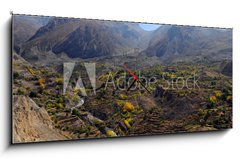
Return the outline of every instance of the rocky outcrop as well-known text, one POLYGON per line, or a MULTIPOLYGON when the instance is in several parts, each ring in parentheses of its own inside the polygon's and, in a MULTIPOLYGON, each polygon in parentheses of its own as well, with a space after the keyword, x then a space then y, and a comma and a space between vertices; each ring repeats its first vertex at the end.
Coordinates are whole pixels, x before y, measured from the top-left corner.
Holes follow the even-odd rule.
POLYGON ((64 140, 69 139, 69 137, 61 131, 54 128, 53 124, 46 110, 42 107, 38 107, 36 103, 30 98, 25 96, 14 96, 13 99, 13 134, 12 139, 13 143, 32 142, 47 141, 60 140, 64 140))

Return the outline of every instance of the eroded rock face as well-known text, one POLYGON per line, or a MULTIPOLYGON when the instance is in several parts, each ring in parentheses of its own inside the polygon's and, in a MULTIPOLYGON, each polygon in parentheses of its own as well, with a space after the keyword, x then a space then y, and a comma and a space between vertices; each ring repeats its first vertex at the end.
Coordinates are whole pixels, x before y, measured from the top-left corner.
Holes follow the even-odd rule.
POLYGON ((59 130, 55 129, 51 120, 46 110, 42 107, 38 107, 36 103, 30 98, 25 96, 14 96, 13 99, 13 137, 13 143, 30 142, 48 141, 59 140, 65 140, 70 138, 65 134, 59 130))

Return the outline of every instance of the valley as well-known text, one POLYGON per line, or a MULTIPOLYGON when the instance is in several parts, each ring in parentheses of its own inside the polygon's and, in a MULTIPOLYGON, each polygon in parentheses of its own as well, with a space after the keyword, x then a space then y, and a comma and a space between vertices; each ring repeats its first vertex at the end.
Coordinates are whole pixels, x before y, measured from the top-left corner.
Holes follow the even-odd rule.
POLYGON ((21 44, 17 43, 14 47, 12 55, 13 88, 13 141, 16 143, 79 139, 114 137, 159 134, 204 131, 211 131, 232 128, 232 33, 229 29, 222 29, 176 26, 164 25, 153 31, 145 31, 140 28, 137 23, 129 23, 80 19, 54 18, 49 18, 47 23, 39 28, 21 44), (75 65, 72 69, 66 69, 65 64, 75 65), (134 75, 141 81, 133 83, 134 75), (95 67, 90 69, 86 64, 91 64, 95 67), (124 65, 133 73, 127 71, 124 65), (70 78, 68 82, 65 75, 70 78), (93 70, 94 76, 90 75, 93 70))

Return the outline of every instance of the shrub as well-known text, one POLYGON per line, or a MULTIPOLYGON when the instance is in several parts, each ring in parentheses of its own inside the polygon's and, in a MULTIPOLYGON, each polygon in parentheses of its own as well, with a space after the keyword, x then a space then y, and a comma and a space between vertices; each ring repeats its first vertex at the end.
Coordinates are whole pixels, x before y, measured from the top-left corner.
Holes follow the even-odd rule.
POLYGON ((38 80, 38 77, 37 76, 34 76, 29 79, 30 80, 34 81, 38 80))
POLYGON ((70 113, 71 111, 71 109, 69 108, 65 108, 63 111, 67 113, 70 113))
POLYGON ((43 78, 39 78, 38 81, 38 83, 41 89, 44 89, 45 87, 45 80, 43 78))
POLYGON ((123 100, 127 99, 127 96, 122 94, 119 94, 119 99, 123 100))
POLYGON ((56 81, 57 85, 62 85, 63 83, 63 78, 56 78, 55 83, 56 81))
POLYGON ((47 95, 50 95, 51 94, 50 90, 44 90, 43 93, 47 95))
POLYGON ((226 101, 227 99, 227 102, 231 103, 232 101, 232 96, 227 96, 226 101))
POLYGON ((76 94, 80 92, 80 89, 78 88, 74 88, 73 92, 76 94))
POLYGON ((31 75, 35 76, 35 73, 33 69, 29 67, 27 67, 27 69, 31 75))
POLYGON ((20 76, 18 72, 14 72, 13 75, 14 80, 15 79, 19 79, 20 76))
POLYGON ((123 107, 124 110, 129 111, 130 111, 134 110, 134 106, 131 104, 133 103, 127 102, 126 101, 123 107))
POLYGON ((124 125, 125 124, 127 128, 131 128, 131 125, 129 124, 129 120, 125 119, 124 121, 124 125))
POLYGON ((215 97, 214 95, 209 98, 209 99, 211 103, 216 103, 217 101, 216 95, 215 97))
POLYGON ((58 86, 54 87, 57 89, 55 90, 60 90, 62 88, 58 86))
POLYGON ((29 97, 37 97, 37 93, 35 91, 31 91, 29 95, 29 97))
POLYGON ((61 103, 57 103, 59 104, 56 104, 57 109, 59 109, 63 108, 63 104, 61 103))
POLYGON ((221 98, 222 96, 222 92, 218 91, 215 91, 215 95, 217 98, 221 98))
POLYGON ((63 103, 63 98, 61 97, 59 97, 58 100, 59 103, 63 103))
POLYGON ((117 105, 122 107, 123 106, 125 102, 121 100, 117 100, 116 103, 117 105))
POLYGON ((79 102, 79 98, 77 94, 75 94, 74 96, 73 94, 72 101, 75 103, 79 102))
POLYGON ((116 136, 116 133, 112 130, 107 130, 106 133, 107 136, 112 137, 116 136))
POLYGON ((25 93, 25 91, 21 88, 19 88, 17 92, 18 95, 24 95, 25 93))
POLYGON ((140 97, 141 96, 141 92, 139 91, 136 92, 136 93, 131 96, 136 100, 139 96, 140 97))
POLYGON ((72 111, 72 115, 80 116, 80 112, 76 109, 73 109, 72 111))

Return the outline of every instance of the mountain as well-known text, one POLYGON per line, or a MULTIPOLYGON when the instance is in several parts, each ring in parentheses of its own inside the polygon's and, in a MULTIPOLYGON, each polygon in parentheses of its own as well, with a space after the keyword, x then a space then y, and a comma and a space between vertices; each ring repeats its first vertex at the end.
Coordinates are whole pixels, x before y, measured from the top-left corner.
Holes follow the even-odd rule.
POLYGON ((14 15, 13 18, 13 35, 14 45, 14 49, 16 52, 20 52, 21 45, 26 42, 29 38, 33 36, 37 30, 48 22, 49 18, 50 17, 44 17, 38 16, 40 17, 32 16, 14 15))
POLYGON ((107 56, 112 56, 127 53, 134 53, 134 49, 139 48, 137 49, 141 50, 145 49, 148 45, 148 43, 151 33, 143 30, 135 23, 127 23, 106 21, 78 19, 60 18, 53 18, 44 26, 39 29, 23 46, 23 50, 20 54, 26 59, 32 61, 41 60, 38 58, 45 55, 52 54, 50 55, 65 54, 71 58, 89 58, 107 56))
POLYGON ((223 58, 227 58, 231 57, 232 47, 232 33, 230 29, 219 29, 199 27, 180 26, 176 26, 164 25, 154 32, 151 40, 150 40, 148 48, 143 52, 149 56, 155 56, 160 58, 164 60, 168 60, 190 58, 195 57, 195 58, 199 56, 203 57, 208 56, 206 57, 216 58, 220 57, 223 58))
POLYGON ((21 17, 17 17, 14 21, 15 30, 14 34, 16 41, 14 45, 16 52, 29 62, 38 63, 49 63, 78 58, 85 59, 102 57, 100 58, 124 55, 131 55, 141 53, 142 56, 155 57, 165 62, 181 61, 186 60, 191 61, 196 59, 201 60, 206 60, 231 59, 232 55, 232 33, 231 29, 224 29, 200 27, 181 26, 169 25, 163 25, 156 30, 151 32, 142 30, 137 23, 129 23, 108 21, 66 18, 52 18, 47 20, 45 24, 41 23, 42 27, 39 27, 40 23, 30 19, 28 24, 24 22, 25 25, 19 25, 21 17), (30 28, 28 33, 24 35, 24 31, 28 30, 25 28, 30 28), (31 25, 31 27, 25 26, 27 25, 31 25), (34 22, 34 26, 31 22, 34 22))

